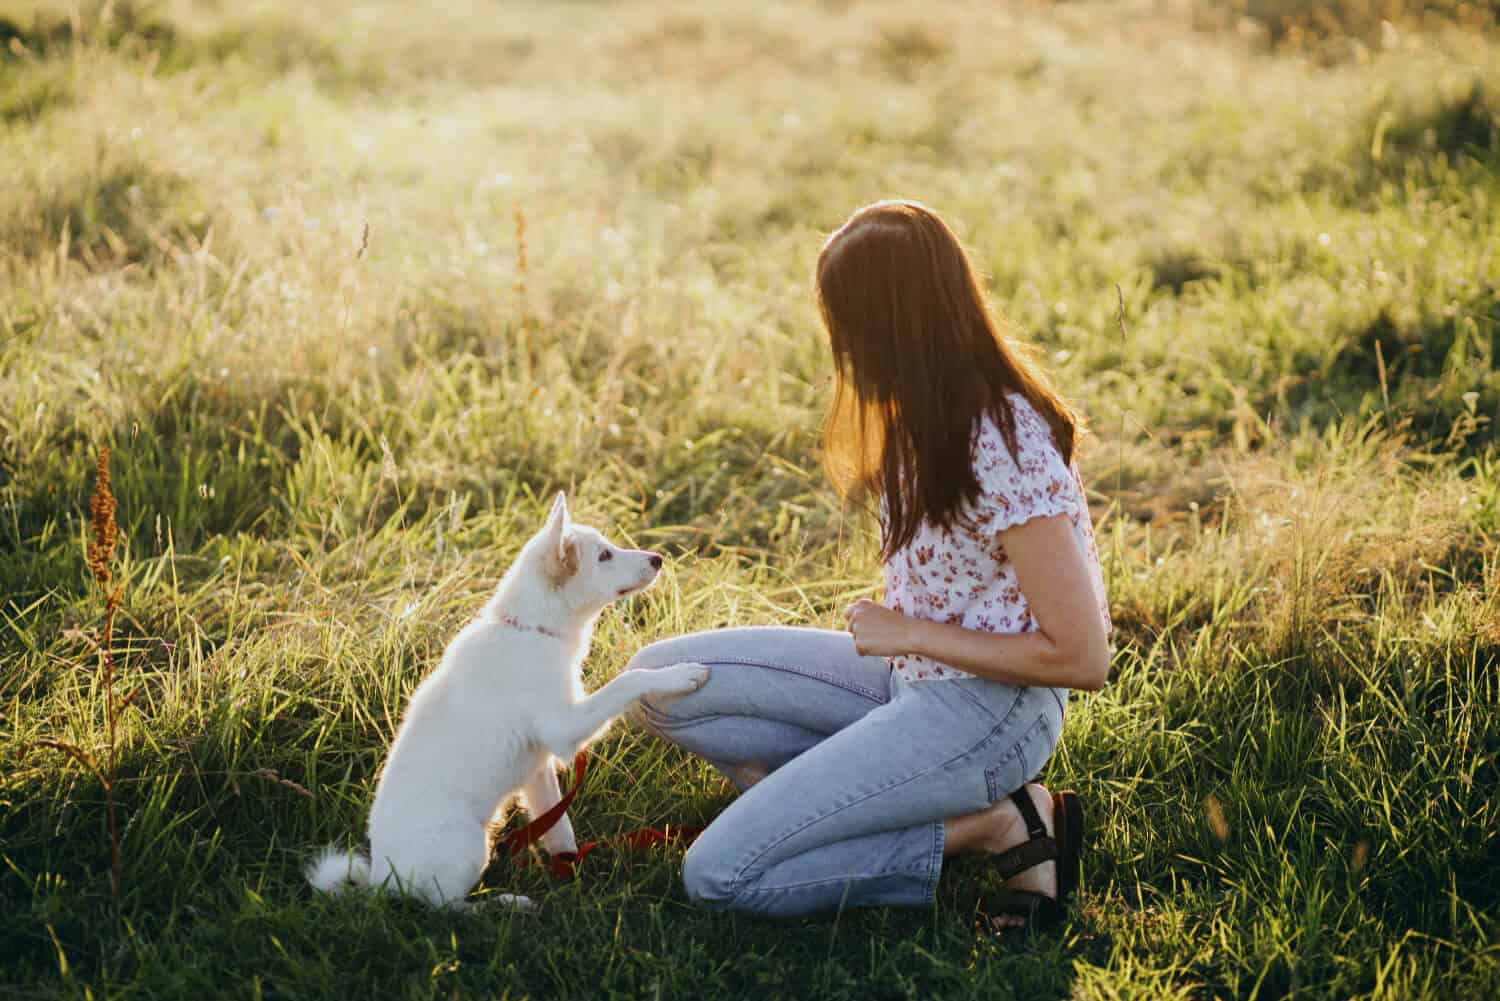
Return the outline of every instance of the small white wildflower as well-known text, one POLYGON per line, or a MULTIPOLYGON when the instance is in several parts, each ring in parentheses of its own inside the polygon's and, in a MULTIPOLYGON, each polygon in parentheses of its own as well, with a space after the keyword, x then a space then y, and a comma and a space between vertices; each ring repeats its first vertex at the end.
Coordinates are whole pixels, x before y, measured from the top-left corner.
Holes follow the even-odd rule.
POLYGON ((1317 237, 1317 240, 1320 245, 1325 247, 1329 246, 1331 242, 1331 238, 1329 234, 1325 232, 1320 232, 1317 237))

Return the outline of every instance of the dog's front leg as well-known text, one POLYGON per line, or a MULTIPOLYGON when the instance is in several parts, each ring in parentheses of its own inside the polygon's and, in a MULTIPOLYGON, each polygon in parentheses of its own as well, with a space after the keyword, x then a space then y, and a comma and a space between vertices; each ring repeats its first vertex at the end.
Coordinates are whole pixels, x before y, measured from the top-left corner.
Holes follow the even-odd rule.
POLYGON ((570 760, 581 749, 604 732, 613 720, 635 704, 640 698, 650 695, 681 695, 696 691, 708 679, 709 669, 700 663, 683 663, 653 670, 635 669, 622 672, 604 686, 581 701, 573 704, 546 725, 539 734, 542 743, 553 754, 565 761, 570 760))
MULTIPOLYGON (((556 805, 562 798, 556 768, 556 761, 549 755, 540 768, 527 780, 522 789, 522 795, 530 818, 535 819, 556 805)), ((577 847, 576 836, 568 816, 565 812, 550 830, 541 836, 540 843, 549 854, 576 853, 577 847)))

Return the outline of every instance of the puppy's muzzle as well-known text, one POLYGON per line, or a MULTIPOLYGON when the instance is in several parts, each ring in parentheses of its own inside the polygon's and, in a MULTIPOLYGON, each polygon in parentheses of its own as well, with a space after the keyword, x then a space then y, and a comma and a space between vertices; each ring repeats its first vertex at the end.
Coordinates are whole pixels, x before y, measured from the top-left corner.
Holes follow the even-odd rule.
POLYGON ((663 564, 663 557, 655 553, 649 553, 646 560, 649 565, 649 571, 643 575, 640 581, 634 585, 621 589, 618 593, 622 596, 643 590, 651 586, 657 577, 663 564))

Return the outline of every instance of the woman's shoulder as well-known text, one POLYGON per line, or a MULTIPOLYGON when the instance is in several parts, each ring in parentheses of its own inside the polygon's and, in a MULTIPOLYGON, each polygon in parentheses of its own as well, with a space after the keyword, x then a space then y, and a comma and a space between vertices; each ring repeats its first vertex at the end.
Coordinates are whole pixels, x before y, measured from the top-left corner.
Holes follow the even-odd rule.
POLYGON ((990 530, 998 530, 1034 517, 1073 512, 1075 491, 1073 470, 1064 460, 1053 439, 1050 426, 1032 404, 1021 394, 1012 394, 1008 397, 1014 424, 1014 452, 992 415, 985 415, 977 432, 974 447, 974 468, 981 490, 978 506, 981 521, 990 530))
POLYGON ((983 462, 987 460, 1006 462, 1021 467, 1038 467, 1056 463, 1064 466, 1049 424, 1027 397, 1019 392, 1006 393, 1014 430, 1014 452, 993 415, 987 412, 981 418, 975 431, 975 446, 976 460, 983 462))

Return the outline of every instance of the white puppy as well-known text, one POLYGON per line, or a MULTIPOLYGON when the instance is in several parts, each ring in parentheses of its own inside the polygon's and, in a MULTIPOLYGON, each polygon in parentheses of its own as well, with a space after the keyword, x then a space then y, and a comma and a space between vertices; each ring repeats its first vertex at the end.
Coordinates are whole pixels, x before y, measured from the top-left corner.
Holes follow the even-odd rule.
MULTIPOLYGON (((360 884, 411 893, 434 905, 460 905, 489 861, 489 823, 502 817, 507 799, 519 792, 530 815, 537 816, 559 802, 558 759, 567 762, 643 696, 671 696, 695 691, 708 678, 708 668, 697 664, 623 672, 592 695, 584 696, 580 672, 597 615, 613 600, 652 585, 663 560, 652 552, 616 548, 595 530, 571 524, 564 495, 559 492, 546 525, 524 548, 479 616, 454 637, 438 666, 414 692, 378 782, 369 822, 370 858, 328 847, 307 866, 307 878, 316 889, 329 892, 360 884)), ((566 815, 540 841, 551 854, 577 850, 574 833, 566 815)), ((526 898, 506 897, 509 902, 525 906, 526 898)))

